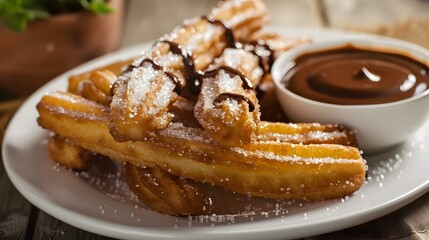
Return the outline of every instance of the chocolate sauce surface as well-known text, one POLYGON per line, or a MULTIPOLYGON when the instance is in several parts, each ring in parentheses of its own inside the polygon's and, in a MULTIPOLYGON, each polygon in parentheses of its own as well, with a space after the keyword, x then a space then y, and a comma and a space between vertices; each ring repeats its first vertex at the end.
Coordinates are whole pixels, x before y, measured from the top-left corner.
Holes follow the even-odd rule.
POLYGON ((429 70, 428 66, 412 58, 402 54, 358 48, 351 45, 344 46, 344 47, 305 54, 297 57, 294 62, 295 65, 286 73, 282 80, 286 88, 296 94, 309 99, 327 103, 346 105, 379 104, 398 101, 409 98, 427 91, 429 84, 429 70))

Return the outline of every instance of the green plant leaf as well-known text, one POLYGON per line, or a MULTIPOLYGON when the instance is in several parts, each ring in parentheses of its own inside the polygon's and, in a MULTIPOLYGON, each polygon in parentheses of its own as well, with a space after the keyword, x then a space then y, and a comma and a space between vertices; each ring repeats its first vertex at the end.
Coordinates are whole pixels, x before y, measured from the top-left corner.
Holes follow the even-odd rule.
POLYGON ((25 31, 27 23, 27 19, 25 17, 11 16, 10 17, 6 17, 3 19, 4 23, 6 26, 14 31, 18 32, 22 32, 25 31))
POLYGON ((8 27, 14 31, 19 32, 25 31, 27 24, 27 22, 38 18, 45 18, 49 16, 49 13, 48 13, 42 9, 38 9, 35 4, 34 0, 0 0, 0 20, 8 27))
POLYGON ((87 10, 88 10, 96 14, 106 14, 110 13, 114 11, 104 0, 80 0, 81 5, 87 10))
POLYGON ((96 14, 106 14, 115 11, 106 2, 105 0, 0 0, 0 20, 8 27, 16 32, 25 31, 28 22, 37 19, 41 19, 48 18, 51 14, 49 13, 55 14, 63 12, 77 11, 84 9, 92 12, 96 14))
POLYGON ((26 13, 29 20, 40 19, 45 19, 51 16, 50 15, 48 12, 47 12, 43 10, 37 9, 27 9, 26 13))

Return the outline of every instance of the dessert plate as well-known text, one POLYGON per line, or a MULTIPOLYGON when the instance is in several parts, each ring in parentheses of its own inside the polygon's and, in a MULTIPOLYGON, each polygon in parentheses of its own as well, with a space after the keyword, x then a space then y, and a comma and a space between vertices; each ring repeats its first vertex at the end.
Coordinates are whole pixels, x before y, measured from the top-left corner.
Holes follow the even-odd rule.
MULTIPOLYGON (((167 238, 188 239, 218 239, 223 238, 274 239, 297 238, 325 233, 357 225, 385 215, 411 202, 429 190, 429 162, 427 158, 429 151, 429 121, 420 129, 416 135, 400 146, 378 155, 366 156, 369 168, 367 180, 360 190, 349 197, 321 202, 313 203, 293 201, 278 203, 282 206, 269 211, 256 211, 242 216, 226 215, 217 215, 192 218, 180 218, 159 214, 118 198, 120 194, 106 193, 88 183, 88 179, 77 173, 63 169, 50 160, 47 152, 46 143, 49 133, 38 126, 36 121, 38 115, 35 106, 44 93, 56 90, 66 90, 67 78, 72 75, 87 71, 106 64, 136 56, 140 51, 148 48, 152 44, 143 44, 107 55, 82 65, 52 80, 32 95, 22 106, 11 121, 4 138, 2 147, 4 166, 9 177, 20 193, 38 208, 59 219, 78 228, 109 237, 132 239, 162 239, 167 238)), ((318 29, 273 28, 286 36, 310 36, 316 41, 326 39, 350 36, 363 38, 367 35, 318 29)), ((99 187, 110 188, 102 183, 97 183, 99 187)), ((113 187, 121 183, 112 182, 113 187)), ((273 205, 266 208, 273 209, 273 205)))

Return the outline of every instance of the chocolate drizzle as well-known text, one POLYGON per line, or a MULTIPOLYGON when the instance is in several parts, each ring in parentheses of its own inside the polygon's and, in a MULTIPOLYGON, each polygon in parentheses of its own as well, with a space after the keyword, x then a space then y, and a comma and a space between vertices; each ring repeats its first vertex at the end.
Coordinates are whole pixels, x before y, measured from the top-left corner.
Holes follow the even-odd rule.
POLYGON ((256 90, 256 97, 259 99, 263 98, 265 94, 265 91, 261 88, 261 84, 260 84, 256 87, 255 92, 256 90))
POLYGON ((140 64, 140 66, 143 66, 144 63, 148 63, 151 64, 154 69, 159 71, 163 71, 170 80, 175 84, 175 88, 174 91, 179 95, 180 95, 182 88, 182 86, 180 82, 177 77, 172 74, 164 69, 164 68, 155 63, 153 60, 146 58, 140 64))
POLYGON ((208 16, 202 16, 201 19, 203 19, 214 25, 216 25, 222 27, 224 30, 224 38, 227 45, 227 48, 236 48, 236 43, 234 35, 232 30, 223 23, 222 21, 209 18, 208 16))
MULTIPOLYGON (((196 71, 194 62, 191 53, 178 44, 167 40, 160 40, 159 42, 165 43, 169 45, 169 50, 173 53, 181 56, 187 74, 186 83, 190 93, 198 95, 200 91, 203 79, 216 76, 220 70, 223 70, 232 77, 239 76, 242 82, 243 88, 247 90, 253 90, 253 85, 250 80, 246 78, 243 74, 232 68, 227 66, 221 66, 215 69, 202 74, 196 71)), ((222 21, 212 19, 206 16, 202 16, 201 18, 212 24, 222 27, 224 30, 224 39, 228 48, 237 48, 236 42, 232 30, 225 25, 222 21)), ((245 96, 231 93, 221 93, 213 102, 219 102, 229 98, 239 101, 246 101, 249 105, 249 111, 253 112, 255 108, 255 104, 245 96)), ((259 63, 262 69, 265 71, 264 62, 261 56, 258 55, 256 51, 256 46, 254 46, 253 53, 259 57, 259 63)), ((257 43, 266 49, 271 50, 270 46, 257 43)), ((272 53, 270 53, 271 58, 272 53)))
POLYGON ((244 96, 240 94, 230 93, 224 93, 220 94, 214 99, 213 104, 221 102, 227 99, 232 99, 238 101, 245 101, 249 106, 249 111, 252 112, 255 110, 255 105, 251 100, 244 96))
POLYGON ((137 67, 133 65, 129 65, 122 73, 123 74, 130 72, 132 72, 136 67, 137 69, 137 67))
POLYGON ((211 71, 207 71, 202 77, 203 79, 205 78, 214 77, 218 74, 220 70, 225 70, 223 71, 232 77, 239 76, 242 82, 242 85, 244 89, 249 90, 253 89, 253 85, 250 80, 246 78, 243 74, 236 70, 230 67, 226 66, 221 66, 211 71))
MULTIPOLYGON (((253 85, 250 80, 246 78, 243 74, 236 70, 230 67, 226 66, 221 66, 213 70, 209 71, 208 71, 202 76, 203 80, 205 78, 215 77, 218 74, 221 69, 231 77, 239 76, 242 82, 242 87, 247 90, 251 90, 253 89, 253 85)), ((239 101, 244 101, 248 103, 250 112, 253 112, 255 108, 255 104, 249 99, 245 96, 240 94, 230 93, 221 93, 214 99, 213 104, 218 103, 226 99, 233 99, 239 101)))
MULTIPOLYGON (((169 51, 182 57, 183 64, 185 68, 186 76, 186 84, 190 93, 194 95, 199 95, 203 79, 207 78, 214 77, 222 70, 232 77, 239 76, 242 82, 242 87, 247 90, 253 90, 253 83, 241 73, 233 68, 226 66, 221 66, 213 70, 208 71, 203 74, 196 70, 194 61, 192 57, 192 53, 180 45, 174 42, 165 39, 161 39, 155 43, 166 43, 169 47, 169 51)), ((251 42, 252 49, 247 50, 259 57, 259 64, 266 74, 274 61, 274 57, 272 49, 265 43, 258 41, 256 42, 251 42), (271 52, 268 57, 264 56, 260 56, 257 52, 257 47, 262 47, 266 50, 271 52)), ((201 18, 214 25, 220 26, 224 31, 224 39, 226 43, 226 48, 241 48, 244 46, 235 42, 233 31, 225 25, 222 21, 213 19, 203 15, 201 18)), ((152 60, 146 57, 140 64, 141 67, 145 62, 151 64, 154 69, 163 71, 167 76, 176 86, 174 90, 179 96, 183 87, 181 83, 175 75, 167 71, 152 60)), ((226 99, 233 99, 237 101, 244 101, 248 103, 250 112, 253 112, 255 108, 255 104, 249 99, 246 96, 234 93, 220 93, 212 103, 218 103, 226 99)), ((137 66, 130 65, 122 74, 132 71, 137 66)))
POLYGON ((163 39, 163 40, 158 41, 169 45, 169 50, 174 54, 180 55, 182 58, 183 64, 185 68, 186 72, 186 84, 190 92, 195 95, 199 95, 198 94, 200 90, 201 82, 201 75, 196 71, 194 62, 192 58, 192 54, 188 51, 186 50, 180 45, 174 42, 163 39))
POLYGON ((266 43, 263 41, 259 40, 257 41, 253 41, 249 43, 252 47, 253 48, 248 50, 255 55, 259 58, 259 65, 264 72, 264 74, 265 74, 269 73, 274 62, 275 61, 274 50, 266 43), (260 47, 264 48, 264 50, 269 52, 268 56, 262 56, 258 53, 257 48, 260 47))

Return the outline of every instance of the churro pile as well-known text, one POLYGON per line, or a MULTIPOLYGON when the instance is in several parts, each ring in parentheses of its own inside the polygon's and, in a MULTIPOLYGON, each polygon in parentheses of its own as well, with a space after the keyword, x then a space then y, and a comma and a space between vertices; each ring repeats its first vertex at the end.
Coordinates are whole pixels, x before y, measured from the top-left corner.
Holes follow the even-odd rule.
POLYGON ((268 23, 268 11, 262 0, 231 0, 221 2, 209 15, 185 21, 170 33, 155 42, 151 50, 136 59, 117 63, 70 78, 67 92, 60 91, 46 94, 37 105, 39 125, 55 134, 48 141, 48 150, 53 160, 75 170, 86 169, 96 153, 123 164, 128 185, 143 203, 155 211, 178 216, 210 213, 211 206, 216 203, 204 195, 193 182, 209 183, 239 194, 276 199, 297 199, 318 200, 342 197, 353 193, 363 184, 365 175, 365 164, 356 146, 355 133, 339 125, 329 125, 262 121, 261 117, 266 120, 285 119, 279 115, 269 70, 277 56, 283 52, 307 41, 286 39, 274 33, 268 33, 262 28, 268 23))

